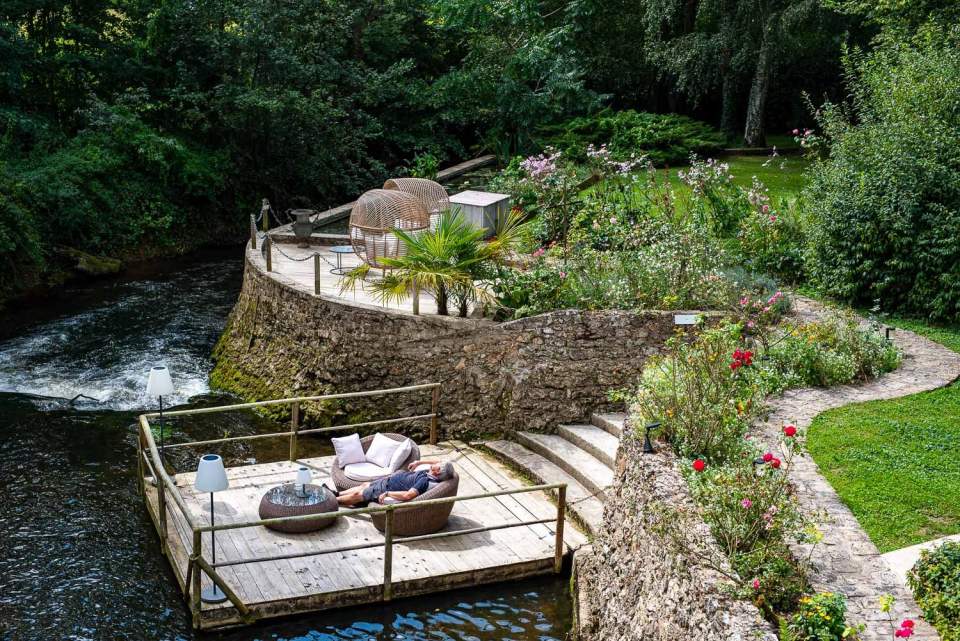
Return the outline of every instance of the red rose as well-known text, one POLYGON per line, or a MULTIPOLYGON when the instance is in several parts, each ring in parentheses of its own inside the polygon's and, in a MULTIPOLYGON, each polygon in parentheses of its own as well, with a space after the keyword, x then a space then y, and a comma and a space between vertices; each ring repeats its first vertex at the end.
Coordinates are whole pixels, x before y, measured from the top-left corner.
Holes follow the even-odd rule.
POLYGON ((780 459, 776 458, 773 458, 770 462, 771 466, 776 469, 780 467, 781 463, 780 459))
POLYGON ((798 429, 793 425, 788 425, 783 428, 784 434, 788 437, 792 437, 796 435, 798 429))
POLYGON ((706 468, 706 464, 704 460, 698 458, 693 462, 692 466, 695 471, 699 472, 703 472, 706 468))
POLYGON ((773 457, 772 453, 768 452, 763 455, 763 461, 767 463, 771 462, 772 461, 774 457, 773 457))
POLYGON ((915 624, 913 620, 907 619, 901 623, 901 628, 906 628, 913 629, 915 624))

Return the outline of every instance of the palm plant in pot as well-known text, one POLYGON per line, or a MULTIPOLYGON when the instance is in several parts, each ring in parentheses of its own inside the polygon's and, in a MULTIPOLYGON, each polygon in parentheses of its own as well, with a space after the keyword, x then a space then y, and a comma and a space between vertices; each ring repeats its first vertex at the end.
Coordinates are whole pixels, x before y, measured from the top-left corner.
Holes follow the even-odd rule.
POLYGON ((500 265, 519 243, 526 228, 519 215, 511 213, 498 227, 496 236, 488 242, 484 241, 485 230, 474 227, 457 211, 447 211, 441 215, 435 228, 411 233, 400 229, 392 231, 405 245, 405 252, 400 256, 380 259, 387 270, 381 280, 365 281, 371 267, 365 263, 346 273, 341 285, 341 292, 353 289, 362 282, 384 303, 398 302, 414 295, 414 313, 418 313, 417 296, 420 291, 430 291, 436 299, 438 315, 448 315, 451 301, 456 302, 461 318, 467 315, 470 303, 492 304, 495 298, 484 280, 500 265))

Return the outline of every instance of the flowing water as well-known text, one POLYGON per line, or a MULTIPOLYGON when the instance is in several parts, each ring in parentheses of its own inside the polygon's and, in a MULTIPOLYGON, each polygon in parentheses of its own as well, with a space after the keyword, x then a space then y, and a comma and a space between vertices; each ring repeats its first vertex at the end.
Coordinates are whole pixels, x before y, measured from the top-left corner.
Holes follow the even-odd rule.
MULTIPOLYGON (((388 606, 360 608, 313 615, 216 634, 192 632, 186 608, 135 488, 135 417, 154 402, 143 393, 149 366, 162 362, 171 369, 178 390, 165 404, 220 404, 235 400, 209 393, 209 353, 240 290, 240 257, 237 251, 162 264, 121 278, 66 287, 53 299, 7 309, 0 323, 0 637, 3 641, 42 640, 174 640, 204 638, 244 641, 283 639, 336 640, 562 640, 571 623, 566 581, 554 578, 485 587, 396 602, 388 606)), ((171 440, 194 440, 267 431, 271 427, 260 417, 247 413, 207 415, 172 425, 171 440)), ((273 459, 275 454, 257 441, 229 452, 230 459, 273 459)), ((188 469, 191 460, 171 460, 180 469, 188 469)))

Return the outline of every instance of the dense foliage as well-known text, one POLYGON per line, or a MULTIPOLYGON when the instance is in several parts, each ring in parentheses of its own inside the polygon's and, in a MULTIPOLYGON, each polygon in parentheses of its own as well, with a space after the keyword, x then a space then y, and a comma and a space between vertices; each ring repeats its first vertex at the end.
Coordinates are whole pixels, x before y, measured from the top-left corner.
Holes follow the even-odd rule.
POLYGON ((943 641, 957 641, 960 637, 960 543, 948 541, 932 549, 921 551, 921 557, 908 574, 908 582, 926 619, 937 628, 943 641))
POLYGON ((815 167, 807 192, 812 220, 810 239, 810 272, 814 285, 827 294, 855 304, 922 314, 937 318, 956 318, 960 313, 960 238, 956 232, 960 221, 960 119, 956 98, 960 93, 960 32, 955 28, 949 32, 935 31, 920 35, 913 45, 886 46, 867 56, 850 56, 849 67, 853 91, 852 113, 838 105, 826 104, 820 118, 829 149, 827 157, 815 167))

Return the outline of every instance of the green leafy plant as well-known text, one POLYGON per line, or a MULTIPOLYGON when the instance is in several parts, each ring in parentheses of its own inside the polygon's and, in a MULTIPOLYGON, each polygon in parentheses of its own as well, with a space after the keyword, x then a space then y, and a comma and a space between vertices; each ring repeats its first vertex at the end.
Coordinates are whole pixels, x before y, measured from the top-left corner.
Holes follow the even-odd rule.
POLYGON ((845 597, 841 594, 829 592, 823 592, 800 598, 798 610, 790 620, 789 629, 797 641, 841 641, 845 638, 844 633, 847 628, 845 623, 846 607, 845 597))
POLYGON ((430 152, 423 152, 415 155, 410 170, 410 175, 413 177, 423 178, 435 180, 438 174, 440 161, 436 155, 430 152))
POLYGON ((930 550, 922 550, 920 558, 908 574, 908 582, 916 600, 926 619, 937 628, 943 641, 960 641, 960 543, 948 541, 930 550))

